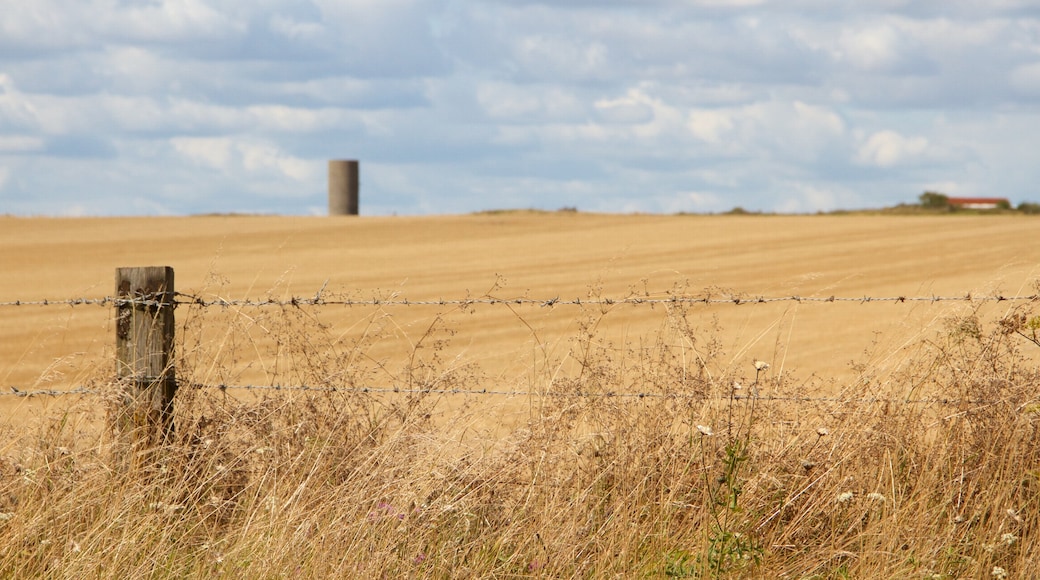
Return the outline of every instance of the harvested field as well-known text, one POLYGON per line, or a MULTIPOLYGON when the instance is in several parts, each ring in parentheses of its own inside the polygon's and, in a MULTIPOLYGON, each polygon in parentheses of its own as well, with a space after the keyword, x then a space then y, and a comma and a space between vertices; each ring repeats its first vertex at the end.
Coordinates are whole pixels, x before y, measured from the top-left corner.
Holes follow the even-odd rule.
MULTIPOLYGON (((212 299, 310 297, 324 286, 327 296, 427 300, 492 296, 566 300, 633 296, 666 297, 673 293, 719 297, 847 297, 944 296, 1033 293, 1040 270, 1040 247, 1031 242, 1037 222, 1025 217, 956 216, 626 216, 561 213, 507 212, 465 216, 348 219, 226 216, 171 218, 54 219, 0 218, 0 243, 3 247, 0 301, 112 296, 114 268, 132 265, 170 265, 176 269, 177 291, 212 299)), ((973 307, 965 303, 805 304, 783 302, 767 305, 693 306, 692 321, 721 328, 721 338, 734 366, 755 358, 771 361, 775 371, 849 380, 851 363, 868 364, 879 373, 899 357, 899 348, 924 336, 949 314, 973 307)), ((461 362, 477 364, 497 381, 511 382, 531 370, 534 344, 563 356, 582 316, 579 308, 478 306, 470 313, 450 308, 386 307, 396 329, 375 346, 374 355, 390 360, 404 358, 438 314, 454 332, 449 353, 461 362)), ((0 387, 65 388, 83 379, 83 373, 110 357, 113 338, 110 307, 4 307, 0 336, 0 387)), ((614 306, 603 317, 599 331, 620 340, 637 340, 661 329, 663 307, 614 306)), ((320 315, 336 335, 348 336, 373 309, 326 307, 320 315)), ((244 361, 232 378, 253 383, 272 379, 257 361, 244 361)), ((997 313, 1008 304, 983 306, 997 313)))

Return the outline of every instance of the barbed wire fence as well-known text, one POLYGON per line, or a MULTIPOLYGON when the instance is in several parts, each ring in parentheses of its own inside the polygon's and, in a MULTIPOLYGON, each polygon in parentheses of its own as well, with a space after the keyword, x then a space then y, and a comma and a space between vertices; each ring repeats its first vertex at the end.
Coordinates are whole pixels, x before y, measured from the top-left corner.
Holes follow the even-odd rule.
MULTIPOLYGON (((27 307, 76 307, 85 306, 147 308, 156 309, 185 306, 207 308, 262 308, 266 307, 295 308, 325 306, 358 307, 409 307, 534 306, 542 308, 628 305, 643 306, 664 305, 747 306, 782 303, 837 304, 934 303, 1039 303, 1040 294, 993 294, 868 296, 770 296, 738 294, 709 295, 627 296, 616 298, 541 298, 521 297, 505 298, 491 297, 412 300, 395 296, 363 299, 326 297, 324 285, 315 295, 284 298, 229 299, 174 292, 93 298, 41 299, 0 301, 0 308, 27 307)), ((224 391, 230 390, 316 393, 531 397, 596 397, 636 401, 647 399, 692 399, 703 400, 725 398, 737 400, 752 398, 762 402, 885 403, 938 405, 975 405, 996 404, 1000 401, 944 398, 859 398, 854 400, 837 397, 815 397, 738 394, 712 397, 700 394, 645 392, 634 393, 624 392, 543 392, 503 389, 419 389, 388 387, 321 387, 302 385, 206 385, 192 384, 191 387, 224 391)), ((68 390, 46 389, 32 390, 11 386, 0 392, 0 397, 36 397, 85 396, 102 394, 100 390, 80 386, 68 390)))
MULTIPOLYGON (((996 405, 1003 401, 992 399, 963 399, 942 397, 908 398, 882 397, 864 397, 850 398, 748 394, 714 395, 652 392, 568 392, 546 391, 542 392, 500 389, 457 389, 370 387, 322 387, 299 385, 211 385, 191 384, 190 387, 218 391, 240 390, 245 391, 266 391, 294 393, 379 394, 528 397, 568 399, 573 398, 592 398, 633 401, 662 399, 700 401, 715 401, 730 400, 737 401, 814 403, 857 404, 889 404, 959 406, 996 405)), ((104 394, 101 390, 82 387, 66 390, 24 390, 10 386, 10 392, 0 392, 0 397, 55 397, 73 395, 87 396, 104 394)))
MULTIPOLYGON (((962 302, 973 303, 996 302, 1040 302, 1040 294, 1024 295, 976 295, 969 293, 957 296, 944 295, 918 296, 829 296, 825 297, 792 295, 775 297, 736 295, 723 297, 674 295, 668 297, 632 296, 617 298, 562 299, 558 296, 550 299, 525 297, 507 298, 496 297, 412 300, 401 298, 340 299, 323 297, 321 291, 313 297, 293 296, 286 299, 265 298, 249 299, 204 298, 196 295, 174 292, 173 306, 191 305, 202 307, 265 307, 342 306, 346 307, 385 306, 389 307, 408 306, 531 305, 544 307, 606 305, 666 305, 670 304, 707 305, 748 305, 786 302, 803 303, 917 303, 962 302)), ((0 307, 59 306, 161 306, 168 303, 157 300, 105 296, 98 298, 19 300, 0 302, 0 307)))

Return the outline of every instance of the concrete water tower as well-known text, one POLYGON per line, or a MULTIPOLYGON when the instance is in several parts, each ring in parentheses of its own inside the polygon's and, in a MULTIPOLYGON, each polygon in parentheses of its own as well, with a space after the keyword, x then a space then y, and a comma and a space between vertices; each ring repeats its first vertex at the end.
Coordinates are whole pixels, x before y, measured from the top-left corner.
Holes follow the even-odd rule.
POLYGON ((329 160, 328 165, 328 177, 329 215, 359 215, 359 162, 355 160, 329 160))

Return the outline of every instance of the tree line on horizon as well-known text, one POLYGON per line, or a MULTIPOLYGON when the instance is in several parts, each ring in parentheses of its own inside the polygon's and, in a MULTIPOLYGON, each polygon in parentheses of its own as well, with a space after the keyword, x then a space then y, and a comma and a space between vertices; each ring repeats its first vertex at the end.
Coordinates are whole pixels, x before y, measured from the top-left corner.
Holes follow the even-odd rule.
MULTIPOLYGON (((945 211, 958 211, 960 208, 951 203, 949 196, 942 193, 931 191, 926 191, 918 197, 919 207, 930 210, 945 211)), ((1040 203, 1029 202, 1025 201, 1019 203, 1017 207, 1012 208, 1011 203, 1004 198, 997 203, 996 211, 1007 211, 1012 210, 1027 214, 1040 214, 1040 203)))

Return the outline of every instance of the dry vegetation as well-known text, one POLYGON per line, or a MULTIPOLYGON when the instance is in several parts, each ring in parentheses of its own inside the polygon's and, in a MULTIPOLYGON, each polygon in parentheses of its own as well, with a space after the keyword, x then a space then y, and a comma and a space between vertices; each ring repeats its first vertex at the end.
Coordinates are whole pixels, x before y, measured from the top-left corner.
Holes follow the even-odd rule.
MULTIPOLYGON (((39 420, 6 424, 0 456, 0 577, 365 577, 1013 578, 1031 575, 1040 560, 1040 338, 1040 310, 1035 302, 1004 304, 818 306, 772 310, 707 309, 682 303, 653 307, 400 308, 274 307, 243 309, 180 307, 178 319, 176 431, 161 447, 137 447, 111 427, 122 396, 111 380, 110 353, 79 346, 80 334, 108 339, 109 312, 87 309, 88 325, 71 319, 50 328, 79 358, 60 361, 42 386, 73 378, 103 392, 100 396, 60 398, 37 412, 39 420), (316 391, 227 391, 201 385, 250 383, 317 386, 316 391), (861 336, 851 357, 808 365, 851 335, 861 336), (488 364, 484 351, 509 350, 510 364, 488 364), (908 333, 872 333, 893 317, 908 333), (397 385, 399 393, 363 392, 370 385, 397 385), (489 388, 523 394, 449 394, 489 388), (846 367, 841 377, 815 371, 846 367)), ((469 216, 449 225, 455 231, 474 219, 496 267, 532 296, 614 297, 651 288, 653 296, 699 293, 693 265, 674 266, 693 283, 656 278, 657 261, 693 260, 710 280, 756 294, 917 294, 924 283, 938 295, 979 289, 979 268, 907 247, 893 225, 915 223, 973 259, 1005 255, 1003 284, 1035 294, 1035 248, 1007 255, 1029 228, 1018 222, 967 221, 966 231, 947 234, 932 221, 825 218, 827 249, 779 234, 793 226, 785 217, 714 217, 748 230, 747 248, 699 237, 698 247, 653 238, 648 232, 686 231, 694 218, 648 219, 646 249, 629 239, 637 265, 620 258, 579 282, 571 280, 579 261, 607 262, 629 221, 589 217, 599 240, 555 263, 545 257, 588 231, 558 235, 559 221, 582 216, 519 217, 469 216), (529 256, 502 258, 510 247, 534 248, 529 256), (556 286, 527 284, 540 272, 556 286), (1006 240, 986 249, 978 239, 1006 240)), ((485 263, 472 259, 444 272, 423 269, 430 233, 409 231, 401 247, 367 259, 372 270, 397 251, 405 264, 355 288, 384 288, 408 269, 425 272, 412 299, 459 296, 479 282, 490 296, 507 292, 485 263)), ((282 296, 287 284, 255 276, 247 289, 231 286, 257 263, 235 261, 231 277, 212 275, 213 259, 185 227, 184 242, 196 255, 178 272, 179 288, 206 296, 254 295, 252 285, 282 296)), ((333 251, 309 241, 301 246, 325 257, 299 272, 311 292, 322 284, 333 251)), ((30 336, 18 319, 37 321, 44 311, 15 309, 2 331, 7 338, 30 336)), ((118 265, 180 262, 155 250, 118 256, 118 265)), ((76 296, 94 283, 78 279, 55 297, 76 296)), ((43 356, 5 341, 18 362, 43 356)), ((242 251, 279 256, 256 237, 242 251)), ((28 280, 30 267, 8 262, 3 265, 28 280)), ((718 223, 695 218, 702 232, 718 223)), ((475 247, 449 238, 454 250, 475 247)))
MULTIPOLYGON (((994 323, 973 313, 948 319, 943 330, 923 343, 886 384, 864 381, 822 400, 790 400, 819 393, 811 382, 794 383, 761 366, 732 369, 713 327, 683 307, 672 307, 656 340, 636 346, 601 339, 595 329, 605 310, 584 309, 567 356, 580 364, 544 359, 530 382, 515 388, 536 392, 526 421, 493 436, 487 425, 488 396, 437 395, 425 389, 477 388, 484 379, 477 370, 440 358, 451 329, 432 324, 397 374, 415 393, 366 394, 354 388, 385 372, 384 361, 368 355, 381 332, 341 346, 317 309, 275 309, 248 321, 264 326, 275 341, 208 344, 211 326, 245 332, 241 315, 183 313, 176 434, 158 449, 131 448, 110 430, 91 429, 77 408, 42 424, 31 434, 8 433, 0 470, 0 574, 6 577, 640 577, 943 578, 1020 576, 1037 567, 1040 502, 1040 376, 1027 355, 1040 348, 1034 334, 1039 320, 1026 305, 994 323), (265 358, 293 361, 274 373, 277 379, 337 389, 249 398, 191 384, 212 384, 243 350, 259 349, 265 358), (635 384, 654 396, 622 397, 635 384)), ((386 313, 372 312, 373 326, 386 313)))

